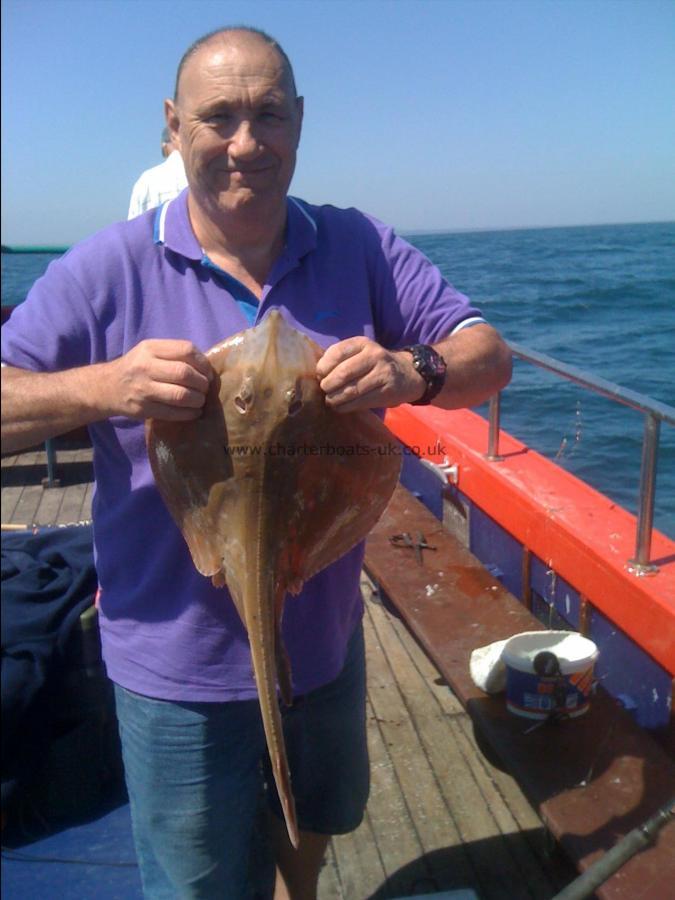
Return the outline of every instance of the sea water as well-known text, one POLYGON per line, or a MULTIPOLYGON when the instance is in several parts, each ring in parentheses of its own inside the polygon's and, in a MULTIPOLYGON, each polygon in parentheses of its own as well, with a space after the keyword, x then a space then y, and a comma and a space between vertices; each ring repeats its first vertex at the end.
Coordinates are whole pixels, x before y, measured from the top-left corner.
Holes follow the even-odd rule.
MULTIPOLYGON (((675 407, 675 223, 660 223, 406 236, 437 264, 448 280, 473 299, 488 320, 509 340, 675 407)), ((638 502, 644 415, 578 387, 525 362, 515 360, 513 380, 502 397, 501 424, 504 429, 635 513, 638 502)), ((655 526, 675 538, 675 426, 661 425, 655 512, 655 526)))
MULTIPOLYGON (((466 293, 507 339, 671 405, 675 405, 675 223, 648 224, 407 235, 460 291, 466 293)), ((502 399, 502 428, 578 476, 634 513, 637 509, 644 418, 639 413, 577 387, 524 362, 516 361, 513 380, 502 399)), ((662 425, 658 462, 655 525, 675 538, 675 427, 662 425)), ((54 254, 2 254, 2 305, 21 303, 34 280, 46 269, 54 254)))

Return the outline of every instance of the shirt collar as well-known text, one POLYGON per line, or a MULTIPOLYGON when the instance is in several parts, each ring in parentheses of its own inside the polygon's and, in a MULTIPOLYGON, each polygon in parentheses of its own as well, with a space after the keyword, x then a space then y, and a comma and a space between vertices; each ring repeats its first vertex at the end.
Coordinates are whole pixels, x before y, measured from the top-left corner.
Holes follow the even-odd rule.
MULTIPOLYGON (((156 210, 154 228, 154 241, 189 259, 201 260, 204 255, 190 224, 187 204, 188 188, 174 199, 166 202, 156 210)), ((289 196, 287 200, 287 232, 285 248, 282 256, 289 262, 294 263, 317 247, 317 223, 304 202, 289 196)))
POLYGON ((154 227, 154 240, 156 244, 163 244, 169 249, 189 259, 196 260, 201 260, 203 253, 190 224, 187 206, 188 191, 186 187, 176 198, 164 202, 156 211, 154 227))

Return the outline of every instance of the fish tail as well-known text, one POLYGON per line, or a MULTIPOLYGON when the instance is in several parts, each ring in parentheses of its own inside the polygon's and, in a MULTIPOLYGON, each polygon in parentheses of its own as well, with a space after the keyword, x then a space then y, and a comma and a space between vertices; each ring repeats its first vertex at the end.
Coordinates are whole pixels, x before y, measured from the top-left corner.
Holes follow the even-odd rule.
POLYGON ((278 777, 273 761, 273 770, 275 773, 275 781, 284 817, 289 838, 294 849, 297 849, 299 845, 299 834, 294 799, 290 782, 288 767, 284 764, 285 760, 279 760, 278 770, 279 774, 278 777))
MULTIPOLYGON (((260 579, 251 572, 244 595, 244 609, 265 737, 273 774, 291 843, 297 849, 299 838, 294 798, 292 792, 280 710, 277 698, 276 623, 274 589, 268 578, 262 574, 269 570, 264 566, 259 566, 260 579)), ((285 689, 289 691, 290 679, 285 689)))

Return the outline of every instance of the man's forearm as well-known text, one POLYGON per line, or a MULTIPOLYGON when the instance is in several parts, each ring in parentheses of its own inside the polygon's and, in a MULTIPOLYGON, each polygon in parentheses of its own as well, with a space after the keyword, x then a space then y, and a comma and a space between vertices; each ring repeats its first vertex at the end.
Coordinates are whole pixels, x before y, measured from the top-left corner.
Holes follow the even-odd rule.
POLYGON ((110 361, 53 373, 37 373, 10 367, 2 368, 2 448, 4 452, 14 452, 79 427, 117 415, 139 420, 150 418, 185 421, 197 418, 201 413, 213 371, 208 359, 189 340, 149 339, 141 342, 122 356, 110 361))
POLYGON ((50 438, 101 419, 111 414, 105 403, 105 391, 100 391, 100 385, 105 376, 105 363, 53 373, 38 373, 10 367, 2 367, 2 452, 15 452, 50 438))
POLYGON ((508 383, 511 376, 511 352, 496 330, 486 324, 478 324, 462 330, 440 342, 434 344, 435 349, 444 356, 447 366, 445 386, 433 401, 433 405, 448 409, 478 406, 508 383))

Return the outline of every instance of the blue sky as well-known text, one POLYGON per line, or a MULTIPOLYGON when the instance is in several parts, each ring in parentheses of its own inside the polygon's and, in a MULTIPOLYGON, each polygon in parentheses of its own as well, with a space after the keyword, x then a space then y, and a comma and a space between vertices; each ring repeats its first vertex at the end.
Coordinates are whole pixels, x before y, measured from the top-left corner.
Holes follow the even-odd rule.
POLYGON ((667 220, 675 218, 675 3, 670 0, 355 0, 217 0, 4 0, 2 10, 2 242, 11 244, 70 243, 126 216, 131 186, 142 170, 159 162, 159 134, 163 125, 163 99, 172 92, 176 65, 186 46, 203 33, 225 24, 249 24, 267 30, 281 42, 294 63, 299 90, 305 95, 305 125, 292 192, 310 201, 358 206, 405 231, 495 228, 667 220))

